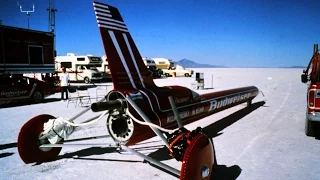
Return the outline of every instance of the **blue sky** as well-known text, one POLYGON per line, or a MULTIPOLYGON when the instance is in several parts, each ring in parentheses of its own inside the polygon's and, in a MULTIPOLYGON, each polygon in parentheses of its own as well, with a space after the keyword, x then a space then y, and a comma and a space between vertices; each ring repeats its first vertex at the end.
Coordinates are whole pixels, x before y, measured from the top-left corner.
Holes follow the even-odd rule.
MULTIPOLYGON (((289 1, 263 0, 140 0, 99 0, 103 2, 118 8, 142 56, 153 57, 165 57, 176 61, 186 58, 201 63, 217 65, 224 65, 230 67, 273 67, 299 65, 307 66, 313 52, 313 44, 320 43, 320 0, 306 0, 302 1, 296 0, 289 1)), ((92 5, 92 0, 55 0, 56 16, 56 48, 59 55, 64 55, 69 52, 80 54, 104 55, 104 51, 92 5)), ((48 31, 48 0, 0 0, 0 18, 5 25, 27 28, 27 18, 26 13, 21 13, 18 4, 22 5, 23 10, 30 9, 35 5, 35 12, 30 15, 30 29, 48 31)))

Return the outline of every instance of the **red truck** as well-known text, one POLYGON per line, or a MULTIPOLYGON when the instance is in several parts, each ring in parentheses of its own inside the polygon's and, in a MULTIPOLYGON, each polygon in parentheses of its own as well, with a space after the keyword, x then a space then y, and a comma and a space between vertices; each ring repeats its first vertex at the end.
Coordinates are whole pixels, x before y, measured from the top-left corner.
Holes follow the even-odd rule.
POLYGON ((8 26, 0 25, 0 77, 1 81, 0 96, 0 101, 13 101, 21 99, 30 98, 37 102, 38 102, 48 95, 55 92, 54 82, 56 82, 57 76, 55 76, 55 63, 54 34, 49 32, 39 31, 20 28, 8 26), (42 81, 31 78, 23 78, 23 74, 34 74, 36 73, 41 73, 42 77, 42 81))
POLYGON ((303 70, 303 74, 301 75, 301 79, 302 83, 306 83, 308 85, 307 94, 307 108, 306 113, 305 130, 305 134, 308 136, 314 137, 319 136, 319 132, 320 114, 320 56, 318 48, 318 44, 315 44, 314 47, 313 55, 310 61, 306 70, 303 70))

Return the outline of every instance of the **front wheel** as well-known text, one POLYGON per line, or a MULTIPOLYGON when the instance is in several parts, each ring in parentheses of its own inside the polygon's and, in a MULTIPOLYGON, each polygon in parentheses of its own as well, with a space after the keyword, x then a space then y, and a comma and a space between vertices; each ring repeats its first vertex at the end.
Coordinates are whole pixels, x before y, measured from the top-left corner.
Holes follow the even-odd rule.
POLYGON ((190 73, 185 73, 185 77, 192 77, 188 74, 190 73))
POLYGON ((85 77, 84 80, 85 83, 88 84, 90 83, 90 79, 87 77, 85 77))

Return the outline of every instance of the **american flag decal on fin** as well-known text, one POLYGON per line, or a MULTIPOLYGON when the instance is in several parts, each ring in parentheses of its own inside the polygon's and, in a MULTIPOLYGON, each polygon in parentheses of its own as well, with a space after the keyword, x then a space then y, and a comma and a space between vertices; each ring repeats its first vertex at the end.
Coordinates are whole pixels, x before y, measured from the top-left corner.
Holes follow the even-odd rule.
POLYGON ((93 4, 96 17, 97 21, 99 27, 107 28, 108 29, 117 30, 125 32, 128 32, 128 30, 117 8, 100 3, 96 2, 93 3, 93 4))

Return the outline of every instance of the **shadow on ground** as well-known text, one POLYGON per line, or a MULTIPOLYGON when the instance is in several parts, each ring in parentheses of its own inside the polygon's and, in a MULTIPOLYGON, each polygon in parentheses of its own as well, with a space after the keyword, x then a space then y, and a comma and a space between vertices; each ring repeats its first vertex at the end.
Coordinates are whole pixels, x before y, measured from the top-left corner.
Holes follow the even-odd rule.
POLYGON ((54 102, 61 101, 61 99, 59 98, 46 98, 42 101, 44 102, 39 103, 35 103, 30 100, 23 100, 15 102, 11 102, 3 104, 0 105, 0 108, 6 108, 15 107, 24 106, 36 104, 41 104, 54 102))
MULTIPOLYGON (((0 144, 0 151, 3 150, 12 148, 16 148, 17 147, 17 143, 10 143, 6 144, 0 144)), ((2 158, 10 156, 14 154, 15 153, 8 152, 4 152, 6 153, 0 153, 0 158, 2 158)))
POLYGON ((10 143, 6 144, 0 144, 0 150, 9 149, 9 148, 13 148, 17 147, 17 143, 10 143))
POLYGON ((10 156, 14 154, 15 153, 0 153, 0 158, 2 158, 10 156))
POLYGON ((96 147, 92 147, 90 148, 84 149, 77 151, 69 153, 66 153, 62 155, 58 156, 56 160, 58 160, 66 158, 71 158, 75 157, 79 158, 94 155, 100 155, 108 153, 112 153, 116 151, 116 148, 110 147, 106 148, 96 147))

